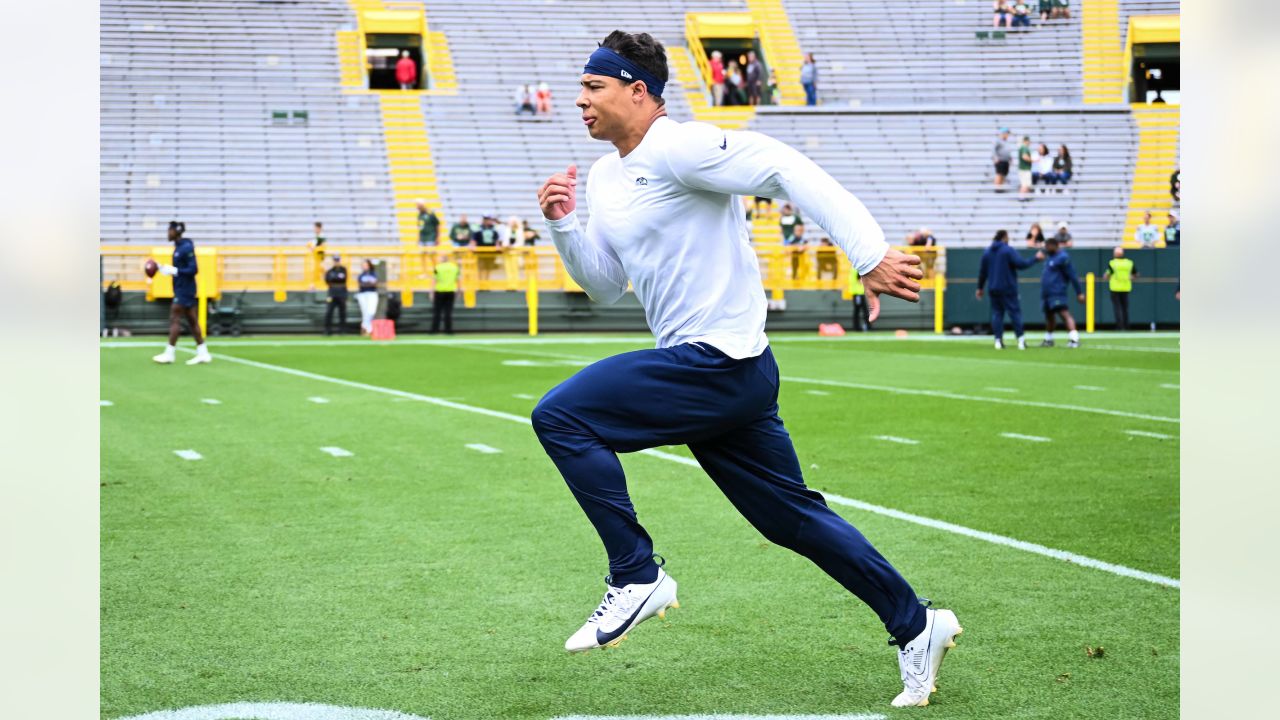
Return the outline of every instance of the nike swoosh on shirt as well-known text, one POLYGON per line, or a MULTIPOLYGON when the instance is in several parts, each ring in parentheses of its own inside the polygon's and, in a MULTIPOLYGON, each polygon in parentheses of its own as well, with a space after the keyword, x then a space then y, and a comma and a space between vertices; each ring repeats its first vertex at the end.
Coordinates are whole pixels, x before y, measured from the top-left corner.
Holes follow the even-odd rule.
MULTIPOLYGON (((653 591, 643 601, 638 604, 636 609, 628 619, 614 630, 610 632, 606 633, 597 628, 596 635, 597 643, 602 646, 615 639, 626 632, 630 627, 647 602, 662 584, 660 581, 655 587, 653 591)), ((662 580, 665 582, 666 578, 662 580)))

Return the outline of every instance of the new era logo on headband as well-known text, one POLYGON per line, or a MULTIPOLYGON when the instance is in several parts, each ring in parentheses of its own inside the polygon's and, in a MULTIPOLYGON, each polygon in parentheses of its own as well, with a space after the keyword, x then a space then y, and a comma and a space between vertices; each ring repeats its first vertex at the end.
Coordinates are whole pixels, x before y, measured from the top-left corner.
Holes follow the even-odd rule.
POLYGON ((624 69, 620 69, 619 72, 621 76, 629 80, 633 79, 632 75, 624 69))

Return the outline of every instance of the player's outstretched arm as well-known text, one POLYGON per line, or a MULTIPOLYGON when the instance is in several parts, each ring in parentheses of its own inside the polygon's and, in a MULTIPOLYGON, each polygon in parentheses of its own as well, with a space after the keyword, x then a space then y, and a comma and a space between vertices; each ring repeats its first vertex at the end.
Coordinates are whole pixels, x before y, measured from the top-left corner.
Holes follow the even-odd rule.
POLYGON ((553 174, 539 189, 539 203, 549 229, 550 235, 570 275, 594 301, 605 304, 614 304, 625 292, 628 281, 620 260, 602 239, 592 237, 589 231, 584 233, 576 215, 577 167, 571 164, 564 173, 553 174))

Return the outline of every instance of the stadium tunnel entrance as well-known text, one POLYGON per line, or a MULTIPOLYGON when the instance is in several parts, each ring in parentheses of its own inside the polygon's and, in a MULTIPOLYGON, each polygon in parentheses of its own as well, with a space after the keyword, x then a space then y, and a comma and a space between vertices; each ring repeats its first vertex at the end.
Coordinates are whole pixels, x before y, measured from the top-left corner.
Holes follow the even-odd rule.
POLYGON ((368 69, 368 81, 370 90, 397 90, 401 89, 396 76, 396 66, 402 55, 406 54, 415 64, 417 71, 413 89, 421 89, 427 87, 427 76, 424 60, 422 36, 418 35, 381 33, 383 34, 366 34, 366 61, 368 69))
POLYGON ((1128 101, 1133 103, 1180 104, 1180 16, 1176 15, 1130 16, 1125 55, 1129 84, 1128 101))

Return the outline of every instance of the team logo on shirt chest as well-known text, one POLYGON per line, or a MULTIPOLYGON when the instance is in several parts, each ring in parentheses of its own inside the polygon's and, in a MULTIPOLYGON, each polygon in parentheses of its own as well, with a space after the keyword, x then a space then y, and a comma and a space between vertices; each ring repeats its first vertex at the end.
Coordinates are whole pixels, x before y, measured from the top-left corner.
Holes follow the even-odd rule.
POLYGON ((648 180, 644 177, 638 177, 634 183, 638 186, 648 186, 648 180))

